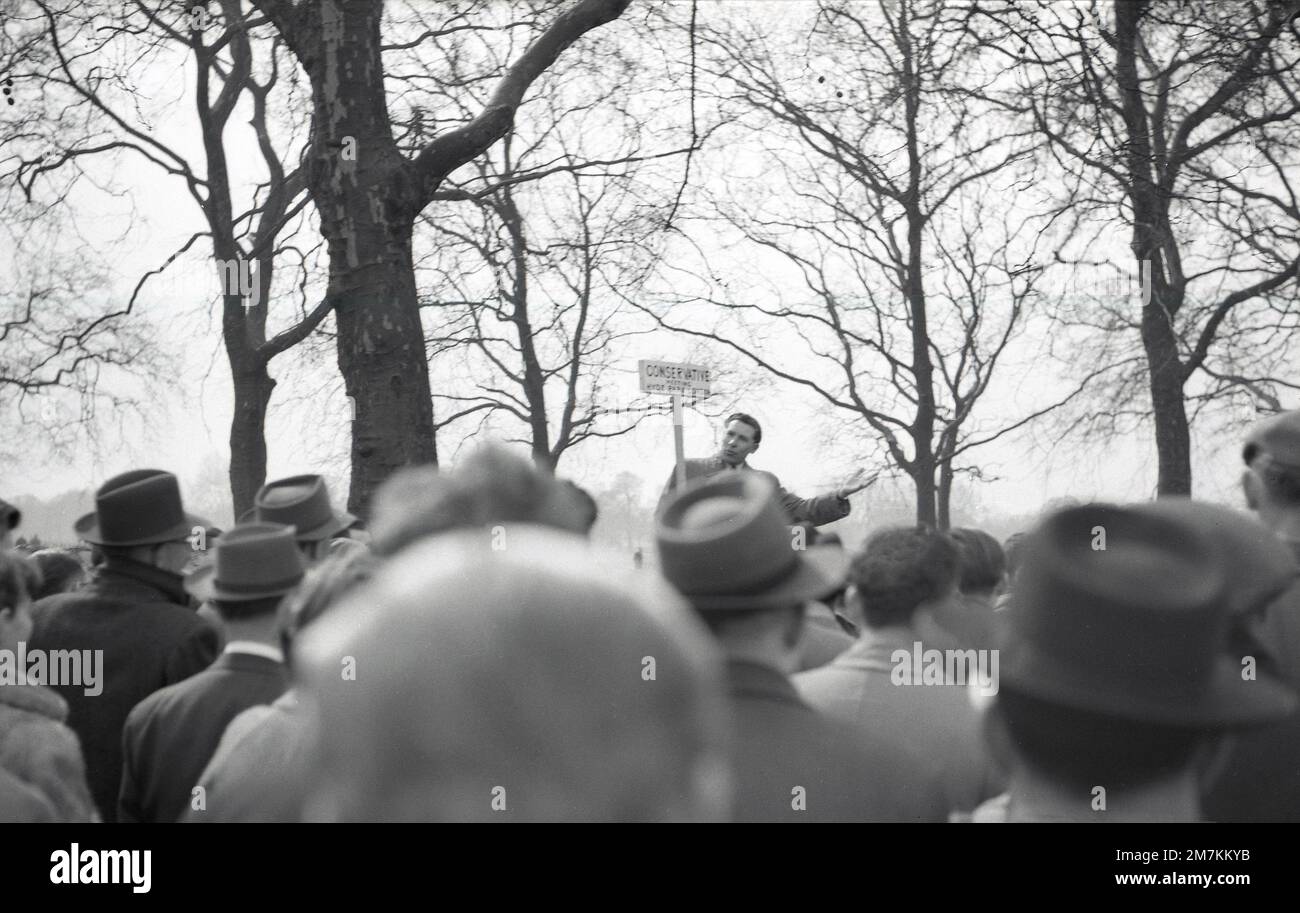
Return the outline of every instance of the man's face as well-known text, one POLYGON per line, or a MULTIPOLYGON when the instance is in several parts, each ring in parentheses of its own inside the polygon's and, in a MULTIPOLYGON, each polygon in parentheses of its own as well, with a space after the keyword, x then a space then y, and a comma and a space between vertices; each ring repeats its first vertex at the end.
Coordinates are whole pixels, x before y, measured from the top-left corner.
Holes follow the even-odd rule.
POLYGON ((721 450, 719 455, 723 462, 731 466, 736 466, 744 462, 749 454, 756 450, 759 445, 754 441, 755 429, 746 423, 739 420, 733 420, 726 425, 721 450))

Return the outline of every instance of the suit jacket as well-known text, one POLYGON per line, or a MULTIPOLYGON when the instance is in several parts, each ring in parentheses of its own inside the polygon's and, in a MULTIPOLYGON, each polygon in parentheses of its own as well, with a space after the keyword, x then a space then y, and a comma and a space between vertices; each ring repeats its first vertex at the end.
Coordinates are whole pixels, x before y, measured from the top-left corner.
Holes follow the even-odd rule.
POLYGON ((35 787, 0 768, 0 824, 35 823, 63 823, 50 800, 35 787))
POLYGON ((103 650, 102 694, 87 697, 82 686, 59 685, 54 688, 69 705, 67 723, 81 741, 89 786, 102 819, 107 822, 116 821, 117 796, 121 778, 121 732, 129 711, 141 700, 164 686, 183 680, 207 667, 217 655, 217 632, 189 608, 188 598, 175 580, 133 563, 102 566, 86 589, 47 597, 33 606, 34 626, 28 647, 46 650, 79 649, 103 650))
POLYGON ((51 689, 42 685, 0 685, 0 768, 40 793, 52 805, 57 820, 70 823, 97 822, 99 818, 87 783, 81 748, 76 735, 64 723, 68 711, 66 703, 51 689))
POLYGON ((796 822, 945 821, 947 811, 937 770, 924 759, 824 717, 801 700, 789 679, 776 670, 745 662, 729 662, 727 672, 736 737, 733 750, 734 820, 741 822, 779 821, 796 822))
POLYGON ((269 706, 256 706, 242 712, 227 727, 214 754, 198 780, 207 796, 207 809, 201 810, 189 809, 181 820, 188 823, 297 822, 301 819, 316 762, 311 734, 293 688, 269 706))
MULTIPOLYGON (((798 497, 782 488, 777 477, 772 473, 754 469, 746 462, 739 465, 734 471, 756 472, 770 479, 776 485, 779 499, 791 523, 818 526, 833 522, 849 515, 851 508, 849 500, 836 497, 833 493, 806 499, 798 497)), ((687 485, 697 480, 705 479, 722 472, 733 471, 718 456, 708 458, 684 460, 687 485)), ((676 490, 676 472, 674 467, 659 501, 657 511, 661 509, 676 490)))
POLYGON ((981 802, 999 794, 1006 785, 983 741, 981 716, 970 703, 963 685, 895 685, 891 679, 893 650, 904 649, 911 653, 916 636, 909 628, 895 627, 884 629, 867 629, 857 643, 827 666, 795 675, 794 681, 801 695, 815 708, 890 743, 936 762, 941 768, 949 811, 973 811, 981 802))
MULTIPOLYGON (((1300 822, 1300 710, 1279 722, 1231 734, 1227 754, 1220 766, 1208 776, 1202 794, 1202 806, 1209 820, 1225 822, 1300 822)), ((1293 689, 1300 692, 1300 580, 1296 580, 1263 609, 1259 621, 1247 638, 1258 643, 1235 644, 1242 653, 1257 655, 1257 674, 1275 674, 1293 689)), ((1290 544, 1300 561, 1300 542, 1290 544)))
POLYGON ((123 733, 123 772, 117 812, 120 821, 175 822, 190 808, 193 789, 220 742, 227 725, 246 708, 275 701, 289 685, 284 664, 265 657, 228 651, 207 669, 185 681, 160 690, 137 705, 128 718, 123 733))

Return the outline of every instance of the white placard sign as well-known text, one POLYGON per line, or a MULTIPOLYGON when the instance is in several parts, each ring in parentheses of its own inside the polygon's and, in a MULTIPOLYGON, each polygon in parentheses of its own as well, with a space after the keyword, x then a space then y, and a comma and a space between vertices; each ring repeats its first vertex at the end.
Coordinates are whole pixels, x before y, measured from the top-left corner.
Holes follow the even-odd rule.
POLYGON ((711 392, 711 369, 706 366, 650 360, 639 360, 640 390, 645 393, 676 394, 694 398, 708 396, 711 392))

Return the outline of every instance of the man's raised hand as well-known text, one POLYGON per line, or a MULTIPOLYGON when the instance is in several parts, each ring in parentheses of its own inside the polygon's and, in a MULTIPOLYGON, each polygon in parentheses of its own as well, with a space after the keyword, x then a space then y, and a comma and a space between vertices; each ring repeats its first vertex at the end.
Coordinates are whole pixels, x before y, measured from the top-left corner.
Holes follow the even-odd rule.
POLYGON ((842 500, 859 491, 872 485, 877 480, 874 475, 864 479, 866 472, 865 468, 858 468, 851 476, 838 486, 835 493, 838 498, 842 500))

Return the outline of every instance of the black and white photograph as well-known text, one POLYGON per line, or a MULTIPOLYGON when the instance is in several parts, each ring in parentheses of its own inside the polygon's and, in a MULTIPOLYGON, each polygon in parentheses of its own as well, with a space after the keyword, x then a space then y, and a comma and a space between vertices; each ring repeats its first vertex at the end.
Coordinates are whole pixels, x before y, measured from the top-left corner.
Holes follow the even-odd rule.
MULTIPOLYGON (((0 822, 70 825, 316 823, 1210 823, 1193 841, 1130 840, 1117 828, 1087 872, 1099 885, 1248 886, 1253 830, 1214 827, 1300 821, 1300 0, 0 0, 0 822)), ((50 859, 29 881, 150 893, 150 846, 195 832, 41 831, 50 859)))

